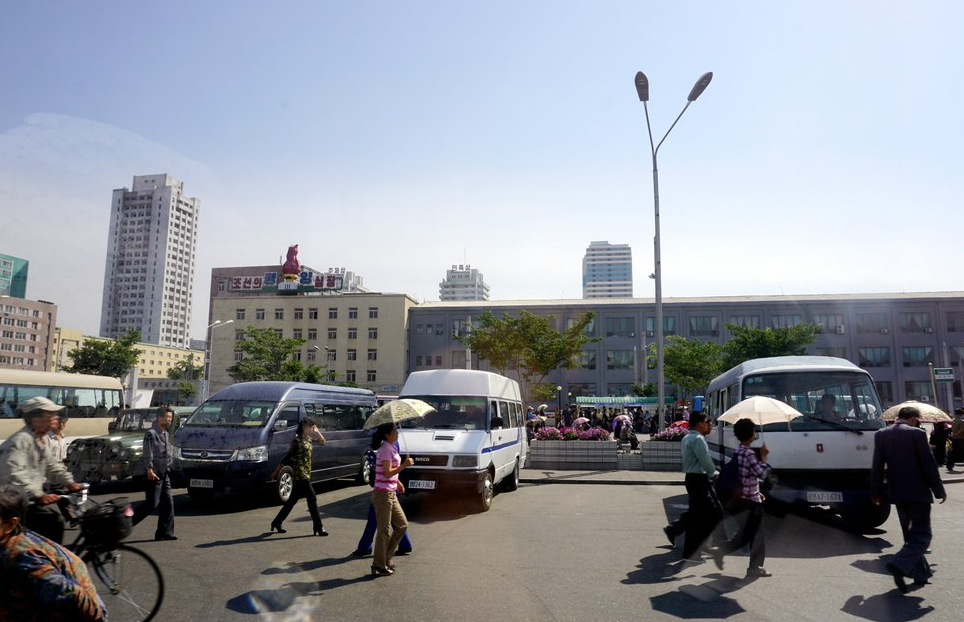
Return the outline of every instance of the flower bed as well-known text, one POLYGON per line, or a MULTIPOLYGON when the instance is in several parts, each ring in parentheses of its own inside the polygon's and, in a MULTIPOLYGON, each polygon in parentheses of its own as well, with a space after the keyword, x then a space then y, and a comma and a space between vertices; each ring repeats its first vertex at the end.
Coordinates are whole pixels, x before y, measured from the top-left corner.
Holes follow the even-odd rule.
POLYGON ((561 428, 547 427, 538 431, 529 447, 530 468, 561 470, 615 470, 617 466, 617 441, 611 439, 609 432, 600 428, 593 428, 587 431, 571 428, 561 428), (597 442, 572 442, 582 440, 597 442))

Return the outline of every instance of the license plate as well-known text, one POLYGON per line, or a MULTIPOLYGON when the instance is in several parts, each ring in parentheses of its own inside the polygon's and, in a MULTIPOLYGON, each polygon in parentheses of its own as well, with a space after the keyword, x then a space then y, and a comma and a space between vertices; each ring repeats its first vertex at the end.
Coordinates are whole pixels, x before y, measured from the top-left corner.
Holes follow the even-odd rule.
POLYGON ((190 481, 189 486, 193 488, 213 488, 214 484, 213 479, 196 479, 192 478, 190 481))
POLYGON ((435 489, 436 482, 433 480, 410 480, 408 483, 408 488, 413 489, 420 489, 431 490, 435 489))
POLYGON ((807 494, 807 501, 810 503, 822 504, 831 503, 838 503, 843 502, 843 493, 838 491, 837 492, 825 491, 809 491, 807 494))

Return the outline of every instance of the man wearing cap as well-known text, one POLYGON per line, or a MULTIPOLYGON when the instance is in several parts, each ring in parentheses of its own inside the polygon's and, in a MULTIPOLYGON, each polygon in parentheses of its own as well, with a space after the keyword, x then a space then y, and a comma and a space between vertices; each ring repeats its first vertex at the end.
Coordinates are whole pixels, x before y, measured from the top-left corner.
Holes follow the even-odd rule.
POLYGON ((66 488, 72 493, 82 489, 81 485, 74 482, 64 463, 53 460, 49 450, 47 433, 51 428, 52 422, 63 408, 45 397, 34 397, 23 402, 19 407, 26 425, 0 445, 0 484, 11 484, 19 487, 28 498, 30 505, 24 518, 25 525, 30 529, 58 543, 62 542, 65 525, 63 517, 57 508, 58 494, 44 492, 44 484, 48 483, 55 488, 66 488))

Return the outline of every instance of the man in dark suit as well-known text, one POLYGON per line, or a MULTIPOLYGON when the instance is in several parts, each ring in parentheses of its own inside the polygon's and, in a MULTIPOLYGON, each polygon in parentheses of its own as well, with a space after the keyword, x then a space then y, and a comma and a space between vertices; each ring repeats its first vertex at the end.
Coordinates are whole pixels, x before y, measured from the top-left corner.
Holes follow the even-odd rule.
POLYGON ((932 540, 930 517, 933 497, 946 501, 947 496, 940 478, 938 465, 929 447, 926 433, 919 427, 919 410, 909 406, 899 410, 897 423, 876 433, 871 482, 874 503, 880 504, 885 490, 896 507, 903 534, 904 545, 886 566, 900 592, 905 593, 909 590, 905 578, 911 578, 916 586, 926 584, 932 575, 925 553, 932 540))

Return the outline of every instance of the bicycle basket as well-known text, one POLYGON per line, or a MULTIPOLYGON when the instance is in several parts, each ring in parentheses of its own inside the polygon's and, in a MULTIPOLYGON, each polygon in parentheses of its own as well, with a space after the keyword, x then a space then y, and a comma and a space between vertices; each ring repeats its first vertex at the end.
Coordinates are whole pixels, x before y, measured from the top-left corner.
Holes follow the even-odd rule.
POLYGON ((105 544, 116 543, 127 537, 132 531, 132 522, 127 502, 121 502, 109 501, 88 510, 81 516, 80 523, 81 532, 85 538, 91 542, 105 544))

